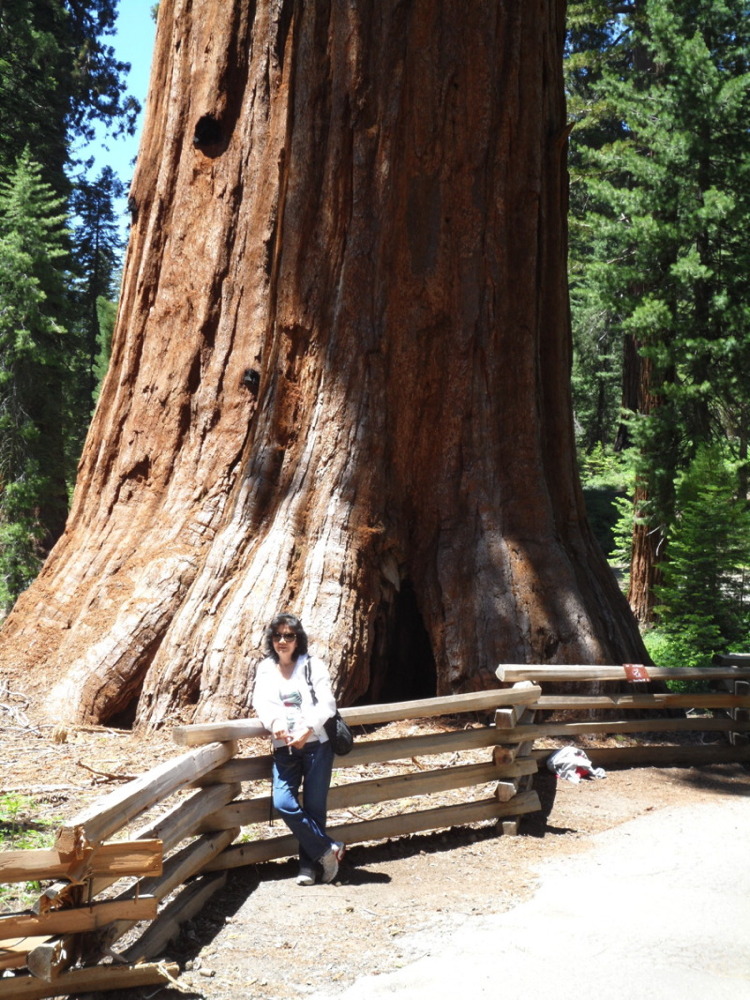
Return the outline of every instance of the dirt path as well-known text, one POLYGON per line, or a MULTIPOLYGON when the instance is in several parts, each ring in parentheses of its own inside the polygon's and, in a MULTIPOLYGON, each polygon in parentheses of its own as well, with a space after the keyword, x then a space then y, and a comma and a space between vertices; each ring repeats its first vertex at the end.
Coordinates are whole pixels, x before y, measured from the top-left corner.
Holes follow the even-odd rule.
MULTIPOLYGON (((575 856, 548 857, 540 866, 541 884, 532 897, 504 913, 469 917, 457 929, 433 928, 408 936, 415 960, 384 974, 359 976, 336 1000, 409 1000, 460 996, 480 1000, 494 1000, 498 997, 537 998, 553 995, 558 1000, 620 1000, 624 998, 732 1000, 750 995, 750 871, 746 863, 747 829, 750 822, 750 797, 719 795, 707 801, 660 808, 594 836, 592 848, 575 856)), ((325 987, 310 1000, 329 1000, 331 988, 325 987)))

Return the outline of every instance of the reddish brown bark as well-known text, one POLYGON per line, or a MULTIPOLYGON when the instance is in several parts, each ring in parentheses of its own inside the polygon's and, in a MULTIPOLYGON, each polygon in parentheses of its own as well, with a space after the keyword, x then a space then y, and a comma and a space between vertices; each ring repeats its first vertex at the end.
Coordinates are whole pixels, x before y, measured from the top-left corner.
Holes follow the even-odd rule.
MULTIPOLYGON (((662 581, 663 575, 658 563, 664 560, 665 538, 660 526, 649 517, 650 495, 647 483, 642 479, 637 479, 633 499, 633 507, 635 518, 632 535, 628 598, 629 604, 637 621, 643 624, 652 623, 656 597, 656 588, 662 581)), ((660 398, 653 393, 654 367, 651 359, 641 354, 641 346, 633 336, 627 336, 624 343, 623 392, 623 407, 627 412, 646 416, 653 413, 660 404, 660 398)), ((624 424, 621 433, 621 443, 623 447, 627 446, 626 431, 624 424)))
POLYGON ((62 679, 52 694, 73 717, 104 720, 138 701, 138 719, 155 725, 191 705, 202 719, 246 714, 263 623, 278 609, 294 609, 308 626, 316 650, 330 661, 343 701, 424 682, 433 666, 438 691, 486 687, 497 662, 605 662, 643 659, 637 628, 586 523, 575 467, 569 385, 570 345, 565 275, 565 118, 561 71, 564 1, 539 0, 461 4, 360 0, 326 3, 162 0, 146 126, 132 192, 139 209, 128 252, 111 368, 87 443, 67 533, 3 630, 1 656, 45 657, 62 679))

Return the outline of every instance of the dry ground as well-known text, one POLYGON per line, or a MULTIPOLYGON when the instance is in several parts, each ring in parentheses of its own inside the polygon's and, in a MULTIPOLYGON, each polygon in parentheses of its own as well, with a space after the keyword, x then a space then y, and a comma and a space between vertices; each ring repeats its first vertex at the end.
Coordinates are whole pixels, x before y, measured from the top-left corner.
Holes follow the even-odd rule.
MULTIPOLYGON (((718 765, 702 768, 612 770, 604 779, 571 785, 542 770, 536 779, 543 811, 526 818, 520 837, 500 837, 492 824, 352 847, 336 885, 299 888, 294 882, 295 866, 290 862, 269 863, 230 872, 226 887, 183 931, 168 953, 184 968, 179 981, 194 996, 212 1000, 258 999, 281 1000, 307 994, 333 997, 360 975, 382 973, 411 961, 421 953, 425 937, 414 938, 415 931, 429 931, 433 948, 474 915, 506 911, 534 892, 540 866, 548 857, 587 850, 594 835, 650 811, 750 792, 750 772, 737 765, 718 765)), ((99 727, 58 729, 34 720, 32 708, 6 689, 0 720, 0 791, 18 790, 36 800, 30 823, 46 816, 67 818, 120 782, 182 752, 167 734, 145 735, 99 727)), ((140 1000, 157 995, 165 1000, 177 1000, 178 991, 149 989, 99 995, 124 1000, 140 1000)), ((585 747, 596 765, 596 744, 585 747)))

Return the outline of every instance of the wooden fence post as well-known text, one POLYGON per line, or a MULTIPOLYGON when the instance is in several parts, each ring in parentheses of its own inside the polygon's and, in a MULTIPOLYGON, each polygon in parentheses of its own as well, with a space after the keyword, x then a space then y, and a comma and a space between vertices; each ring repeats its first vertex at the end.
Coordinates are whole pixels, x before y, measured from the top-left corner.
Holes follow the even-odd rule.
MULTIPOLYGON (((510 722, 510 728, 521 730, 535 721, 536 710, 527 704, 510 708, 497 710, 495 718, 496 727, 503 728, 510 722)), ((533 773, 522 775, 507 783, 499 782, 496 793, 500 801, 512 801, 517 794, 527 792, 531 789, 536 768, 533 773)), ((500 819, 499 825, 505 836, 517 836, 522 815, 520 814, 500 819)), ((519 742, 510 748, 514 759, 520 761, 530 758, 533 743, 533 739, 519 742)), ((522 680, 513 684, 512 691, 532 688, 535 692, 539 690, 530 680, 522 680)))

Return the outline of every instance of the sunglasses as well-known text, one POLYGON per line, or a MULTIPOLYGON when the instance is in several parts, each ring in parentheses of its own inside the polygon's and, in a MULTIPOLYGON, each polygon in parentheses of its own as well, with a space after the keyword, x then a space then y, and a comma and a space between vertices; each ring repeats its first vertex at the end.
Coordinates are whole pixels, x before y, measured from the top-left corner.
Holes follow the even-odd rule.
POLYGON ((272 636, 275 641, 282 642, 291 642, 295 641, 297 637, 295 633, 287 633, 273 632, 272 636))

